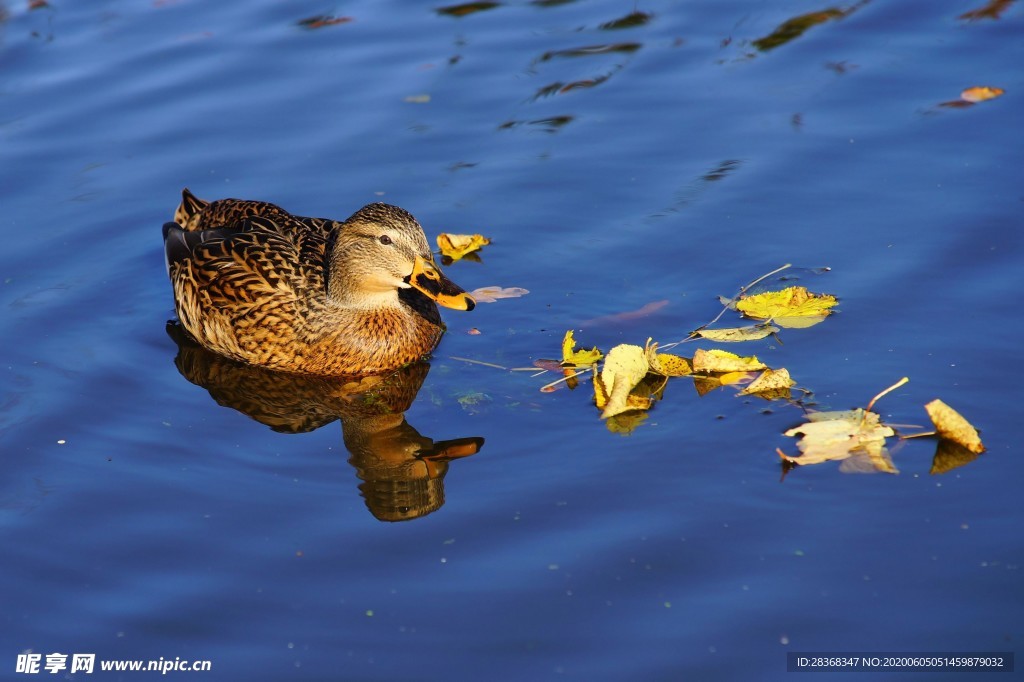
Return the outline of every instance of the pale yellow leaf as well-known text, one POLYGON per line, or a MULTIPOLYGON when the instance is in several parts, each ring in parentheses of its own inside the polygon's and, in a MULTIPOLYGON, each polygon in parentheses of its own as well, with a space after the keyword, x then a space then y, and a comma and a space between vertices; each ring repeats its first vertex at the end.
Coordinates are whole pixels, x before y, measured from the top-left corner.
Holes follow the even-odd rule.
POLYGON ((808 422, 785 432, 787 436, 801 436, 798 446, 801 452, 800 456, 795 457, 780 453, 784 460, 803 465, 814 464, 831 460, 845 460, 855 456, 865 458, 863 467, 856 463, 845 470, 897 472, 891 461, 885 448, 885 439, 894 435, 894 430, 880 422, 879 416, 875 413, 858 409, 844 412, 824 412, 808 415, 808 422))
POLYGON ((772 318, 772 322, 780 327, 792 329, 804 328, 808 328, 818 324, 825 320, 827 316, 823 316, 783 317, 772 318))
POLYGON ((985 449, 975 428, 957 412, 939 399, 936 399, 924 406, 939 435, 943 438, 959 444, 966 448, 972 453, 983 453, 985 449))
POLYGON ((741 372, 761 370, 768 367, 759 361, 756 356, 742 357, 735 354, 717 349, 708 350, 699 349, 695 353, 693 359, 693 371, 702 373, 721 372, 741 372))
POLYGON ((785 367, 777 370, 767 369, 737 395, 749 395, 758 394, 763 396, 780 397, 788 397, 789 393, 788 389, 795 384, 785 367))
POLYGON ((489 286, 476 289, 469 293, 477 303, 490 303, 495 302, 499 299, 512 298, 520 297, 529 293, 527 289, 516 287, 511 287, 505 288, 497 286, 489 286))
POLYGON ((644 349, 639 346, 627 344, 621 344, 611 349, 604 361, 599 377, 607 396, 607 401, 601 416, 603 420, 622 412, 639 408, 629 405, 630 392, 647 374, 649 366, 644 353, 644 349))
POLYGON ((720 329, 706 329, 695 332, 700 336, 707 339, 720 342, 739 342, 763 339, 768 336, 779 331, 779 328, 771 325, 753 325, 744 327, 720 329))

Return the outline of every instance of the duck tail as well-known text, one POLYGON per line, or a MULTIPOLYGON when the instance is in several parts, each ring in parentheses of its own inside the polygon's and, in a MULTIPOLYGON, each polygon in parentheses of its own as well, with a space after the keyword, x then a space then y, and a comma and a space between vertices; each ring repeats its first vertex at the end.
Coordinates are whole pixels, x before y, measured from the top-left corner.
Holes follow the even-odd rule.
POLYGON ((188 188, 184 188, 182 192, 182 200, 175 212, 174 217, 174 221, 179 225, 187 229, 188 225, 192 218, 201 212, 209 203, 193 195, 188 188))

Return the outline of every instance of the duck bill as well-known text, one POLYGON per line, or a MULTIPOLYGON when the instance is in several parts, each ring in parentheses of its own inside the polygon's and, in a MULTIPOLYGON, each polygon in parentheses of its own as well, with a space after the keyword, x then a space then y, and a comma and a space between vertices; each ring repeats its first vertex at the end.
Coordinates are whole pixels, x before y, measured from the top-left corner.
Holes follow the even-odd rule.
POLYGON ((441 305, 452 309, 468 311, 473 309, 476 304, 475 300, 461 288, 449 279, 431 262, 421 256, 417 256, 412 273, 407 279, 410 285, 441 305))

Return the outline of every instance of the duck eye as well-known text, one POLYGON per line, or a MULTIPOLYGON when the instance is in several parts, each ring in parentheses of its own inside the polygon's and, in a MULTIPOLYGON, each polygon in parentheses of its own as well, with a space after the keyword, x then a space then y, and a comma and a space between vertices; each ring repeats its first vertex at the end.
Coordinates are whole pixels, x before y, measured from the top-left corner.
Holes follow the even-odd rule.
POLYGON ((383 245, 392 245, 393 241, 390 236, 384 234, 379 237, 379 242, 383 245))

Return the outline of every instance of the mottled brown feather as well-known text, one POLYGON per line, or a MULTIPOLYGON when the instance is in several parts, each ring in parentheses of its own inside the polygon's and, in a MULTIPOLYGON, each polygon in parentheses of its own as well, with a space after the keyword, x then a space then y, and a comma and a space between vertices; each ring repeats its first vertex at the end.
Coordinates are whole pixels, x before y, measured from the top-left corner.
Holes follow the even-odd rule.
MULTIPOLYGON (((294 216, 272 203, 227 199, 206 203, 185 190, 173 224, 165 226, 165 247, 178 317, 184 329, 201 345, 228 358, 273 369, 320 375, 348 375, 386 371, 412 363, 431 353, 445 331, 434 302, 414 289, 398 288, 398 295, 364 304, 358 290, 341 303, 328 293, 328 279, 345 275, 345 269, 358 266, 360 272, 375 273, 376 261, 368 263, 354 250, 334 249, 337 239, 360 242, 356 230, 369 231, 379 224, 409 240, 407 251, 431 258, 420 226, 402 209, 378 203, 365 208, 344 222, 294 216)), ((380 271, 395 272, 405 267, 404 262, 380 262, 380 271)))

